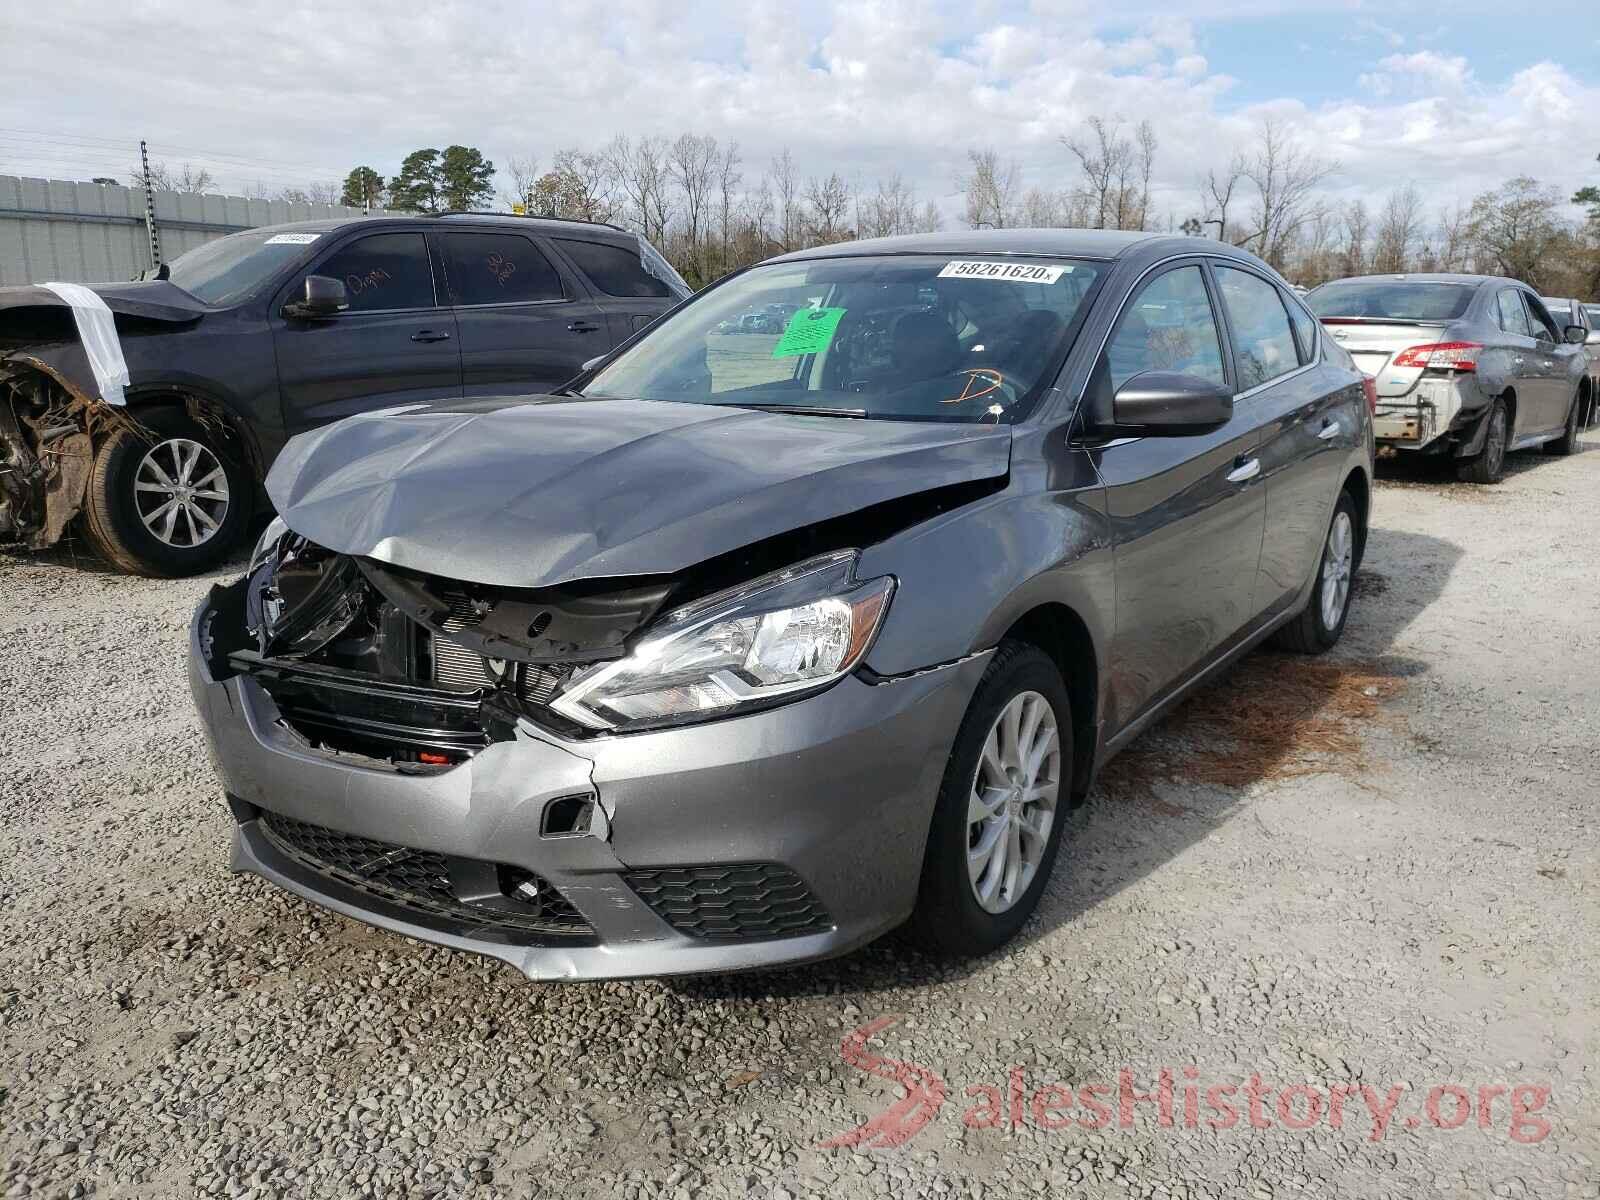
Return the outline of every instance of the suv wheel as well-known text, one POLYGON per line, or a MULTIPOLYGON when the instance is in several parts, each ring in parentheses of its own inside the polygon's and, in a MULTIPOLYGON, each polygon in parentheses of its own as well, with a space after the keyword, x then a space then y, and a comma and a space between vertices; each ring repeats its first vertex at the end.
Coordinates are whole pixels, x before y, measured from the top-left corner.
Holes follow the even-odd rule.
POLYGON ((1461 481, 1482 484, 1492 484, 1498 482, 1503 474, 1508 436, 1508 425, 1506 408, 1503 400, 1497 399, 1492 402, 1484 448, 1472 458, 1458 463, 1456 468, 1458 477, 1461 481))
POLYGON ((1032 645, 1005 641, 995 655, 978 686, 952 748, 933 817, 916 908, 907 932, 928 950, 947 956, 969 956, 991 951, 1015 935, 1035 909, 1053 867, 1067 814, 1073 755, 1070 701, 1054 661, 1032 645))
POLYGON ((134 574, 169 577, 193 574, 217 565, 235 546, 249 521, 253 484, 247 469, 222 448, 212 433, 180 413, 156 412, 138 418, 152 438, 124 428, 107 438, 96 451, 84 513, 84 529, 98 553, 115 567, 134 574))
POLYGON ((1342 490, 1331 522, 1309 600, 1304 609, 1275 635, 1274 642, 1284 649, 1307 654, 1321 654, 1337 643, 1348 617, 1352 585, 1358 558, 1359 527, 1356 506, 1349 492, 1342 490))

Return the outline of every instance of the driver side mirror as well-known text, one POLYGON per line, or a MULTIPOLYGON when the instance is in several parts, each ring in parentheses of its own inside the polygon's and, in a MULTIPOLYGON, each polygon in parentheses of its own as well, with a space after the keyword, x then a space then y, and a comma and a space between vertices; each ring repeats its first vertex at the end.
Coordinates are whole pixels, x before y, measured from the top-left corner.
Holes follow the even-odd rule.
POLYGON ((1112 398, 1109 427, 1103 431, 1118 436, 1153 437, 1190 436, 1212 432, 1226 424, 1233 416, 1233 395, 1224 386, 1193 375, 1161 371, 1145 371, 1127 380, 1112 398))
POLYGON ((282 314, 291 318, 308 319, 328 318, 345 311, 349 306, 348 294, 343 282, 335 278, 318 275, 308 275, 304 281, 304 300, 285 303, 282 314))
POLYGON ((1564 339, 1567 344, 1582 345, 1588 340, 1589 335, 1587 330, 1582 325, 1570 324, 1564 327, 1564 339))

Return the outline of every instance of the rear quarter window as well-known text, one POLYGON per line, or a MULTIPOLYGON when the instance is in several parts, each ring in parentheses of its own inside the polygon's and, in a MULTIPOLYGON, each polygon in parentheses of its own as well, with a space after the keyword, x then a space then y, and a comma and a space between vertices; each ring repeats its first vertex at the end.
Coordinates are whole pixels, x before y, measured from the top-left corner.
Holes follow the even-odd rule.
POLYGON ((555 238, 561 250, 572 259, 597 290, 609 296, 623 298, 673 298, 673 293, 664 282, 646 272, 637 250, 612 244, 577 239, 555 238))

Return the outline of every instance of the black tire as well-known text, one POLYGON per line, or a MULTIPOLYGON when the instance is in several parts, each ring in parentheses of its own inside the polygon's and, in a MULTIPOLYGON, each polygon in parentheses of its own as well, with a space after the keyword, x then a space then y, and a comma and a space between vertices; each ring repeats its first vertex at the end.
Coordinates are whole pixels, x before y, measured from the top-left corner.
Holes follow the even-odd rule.
POLYGON ((1584 410, 1586 405, 1581 388, 1576 392, 1570 406, 1566 424, 1562 434, 1559 438, 1544 444, 1543 448, 1546 453, 1565 456, 1574 453, 1578 448, 1584 423, 1584 410))
MULTIPOLYGON (((115 568, 133 574, 157 577, 179 577, 202 572, 220 563, 239 543, 250 521, 254 484, 251 473, 214 434, 180 412, 156 411, 134 415, 147 436, 130 429, 118 430, 103 441, 96 452, 82 516, 84 532, 97 553, 115 568), (162 494, 136 490, 142 465, 153 451, 156 465, 174 466, 170 452, 197 443, 219 467, 227 485, 226 502, 203 498, 219 490, 213 486, 197 490, 194 507, 206 516, 197 524, 187 514, 171 531, 172 542, 164 541, 141 518, 142 506, 160 507, 162 494), (206 531, 203 520, 213 520, 217 528, 206 531)), ((190 483, 199 482, 211 460, 201 458, 190 483)))
POLYGON ((1066 688, 1054 662, 1038 648, 1022 642, 1002 642, 980 681, 951 750, 934 813, 924 859, 916 908, 905 931, 909 939, 931 953, 947 958, 987 954, 1015 936, 1035 910, 1052 871, 1070 809, 1073 751, 1071 706, 1066 688), (1056 721, 1060 751, 1054 814, 1032 881, 1006 911, 994 913, 980 906, 968 873, 969 805, 986 739, 1006 706, 1028 691, 1046 699, 1056 721))
POLYGON ((1277 647, 1298 653, 1322 654, 1338 642, 1349 615, 1356 566, 1360 560, 1364 532, 1360 526, 1358 510, 1349 490, 1341 492, 1318 563, 1315 581, 1305 607, 1273 636, 1277 647), (1330 564, 1330 549, 1342 516, 1349 521, 1348 530, 1351 538, 1349 570, 1337 620, 1330 624, 1324 613, 1325 576, 1330 564))
POLYGON ((1503 400, 1497 398, 1492 403, 1488 420, 1490 427, 1486 436, 1484 448, 1472 458, 1459 461, 1456 466, 1457 477, 1460 481, 1487 485, 1497 483, 1503 475, 1505 462, 1506 446, 1509 441, 1507 411, 1503 400))

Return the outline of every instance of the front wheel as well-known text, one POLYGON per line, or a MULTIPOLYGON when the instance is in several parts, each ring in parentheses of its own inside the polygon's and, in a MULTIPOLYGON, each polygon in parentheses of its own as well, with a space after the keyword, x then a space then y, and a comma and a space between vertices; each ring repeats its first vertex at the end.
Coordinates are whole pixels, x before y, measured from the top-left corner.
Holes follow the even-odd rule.
POLYGON ((1577 451, 1581 433, 1585 423, 1584 414, 1586 405, 1581 388, 1574 396, 1563 433, 1559 438, 1545 444, 1544 448, 1546 452, 1558 455, 1569 455, 1577 451))
POLYGON ((1282 648, 1301 653, 1319 654, 1331 648, 1339 640, 1348 617, 1357 552, 1359 530, 1356 506, 1348 491, 1341 491, 1326 539, 1310 597, 1304 609, 1277 633, 1275 641, 1282 648))
POLYGON ((223 448, 211 432, 180 413, 154 412, 138 417, 145 433, 126 427, 108 436, 96 452, 83 515, 85 532, 98 553, 117 568, 132 574, 173 578, 197 573, 218 564, 240 539, 249 521, 253 482, 248 470, 223 448))
POLYGON ((953 745, 936 806, 926 849, 917 905, 906 932, 931 952, 952 957, 986 954, 1014 936, 1036 908, 1054 864, 1067 813, 1073 758, 1071 711, 1065 685, 1053 661, 1037 648, 1019 641, 1002 643, 981 679, 953 745))

